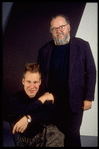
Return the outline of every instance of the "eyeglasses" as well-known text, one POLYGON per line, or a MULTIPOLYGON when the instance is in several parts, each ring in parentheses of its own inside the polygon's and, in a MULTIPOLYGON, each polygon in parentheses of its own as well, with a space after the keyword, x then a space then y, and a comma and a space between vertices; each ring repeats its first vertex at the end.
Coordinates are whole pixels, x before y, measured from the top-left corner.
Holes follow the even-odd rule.
POLYGON ((60 26, 56 28, 52 28, 51 31, 52 32, 54 33, 59 30, 58 29, 61 31, 64 31, 65 27, 66 26, 67 26, 67 24, 65 25, 60 26))

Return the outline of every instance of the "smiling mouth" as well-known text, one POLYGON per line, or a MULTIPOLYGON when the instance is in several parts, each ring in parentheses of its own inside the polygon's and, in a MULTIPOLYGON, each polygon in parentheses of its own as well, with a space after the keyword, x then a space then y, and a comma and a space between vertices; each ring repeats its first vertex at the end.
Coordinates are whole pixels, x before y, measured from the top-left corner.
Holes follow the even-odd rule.
POLYGON ((34 90, 29 90, 30 93, 34 93, 34 90))

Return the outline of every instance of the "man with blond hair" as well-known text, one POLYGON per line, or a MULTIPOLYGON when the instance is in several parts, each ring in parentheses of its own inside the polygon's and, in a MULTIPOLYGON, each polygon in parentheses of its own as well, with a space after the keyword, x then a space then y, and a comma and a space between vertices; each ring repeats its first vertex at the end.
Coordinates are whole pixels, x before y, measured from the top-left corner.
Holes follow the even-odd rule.
MULTIPOLYGON (((43 93, 45 92, 40 90, 41 80, 41 74, 40 69, 38 64, 34 63, 30 63, 25 66, 25 69, 22 80, 22 84, 23 84, 24 88, 23 90, 16 93, 11 99, 11 104, 13 111, 13 118, 14 116, 16 117, 14 121, 13 120, 14 126, 12 132, 14 135, 16 131, 19 135, 18 140, 20 148, 21 147, 45 147, 43 146, 50 147, 48 146, 53 147, 53 139, 52 141, 53 136, 57 138, 57 135, 55 135, 56 128, 54 126, 53 131, 53 132, 50 131, 50 127, 51 119, 54 108, 54 98, 52 94, 47 92, 45 93, 43 93), (47 131, 46 133, 46 129, 48 129, 47 131), (47 135, 47 139, 46 137, 47 135)), ((58 138, 60 137, 60 133, 58 133, 59 137, 58 138)))

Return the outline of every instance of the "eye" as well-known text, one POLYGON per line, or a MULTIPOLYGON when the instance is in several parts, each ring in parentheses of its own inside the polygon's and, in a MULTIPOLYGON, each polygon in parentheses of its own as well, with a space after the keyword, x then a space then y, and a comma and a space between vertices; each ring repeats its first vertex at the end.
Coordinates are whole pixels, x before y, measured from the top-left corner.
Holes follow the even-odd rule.
POLYGON ((61 30, 62 29, 66 26, 60 26, 61 30))
POLYGON ((37 84, 38 82, 39 81, 34 81, 34 84, 37 84))
POLYGON ((54 28, 50 30, 53 32, 56 32, 57 28, 54 28))
POLYGON ((27 83, 31 83, 32 82, 28 80, 27 83))
POLYGON ((52 31, 56 31, 56 28, 53 28, 52 31))

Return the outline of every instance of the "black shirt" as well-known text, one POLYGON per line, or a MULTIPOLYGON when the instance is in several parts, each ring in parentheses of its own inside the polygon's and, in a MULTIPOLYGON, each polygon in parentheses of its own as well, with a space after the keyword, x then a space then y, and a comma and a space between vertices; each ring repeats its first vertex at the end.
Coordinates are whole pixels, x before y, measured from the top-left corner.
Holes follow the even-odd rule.
POLYGON ((50 63, 49 84, 49 90, 55 94, 56 95, 61 95, 66 94, 67 85, 68 75, 69 70, 68 68, 69 60, 69 56, 70 44, 65 44, 67 45, 54 46, 54 47, 51 58, 50 63))

